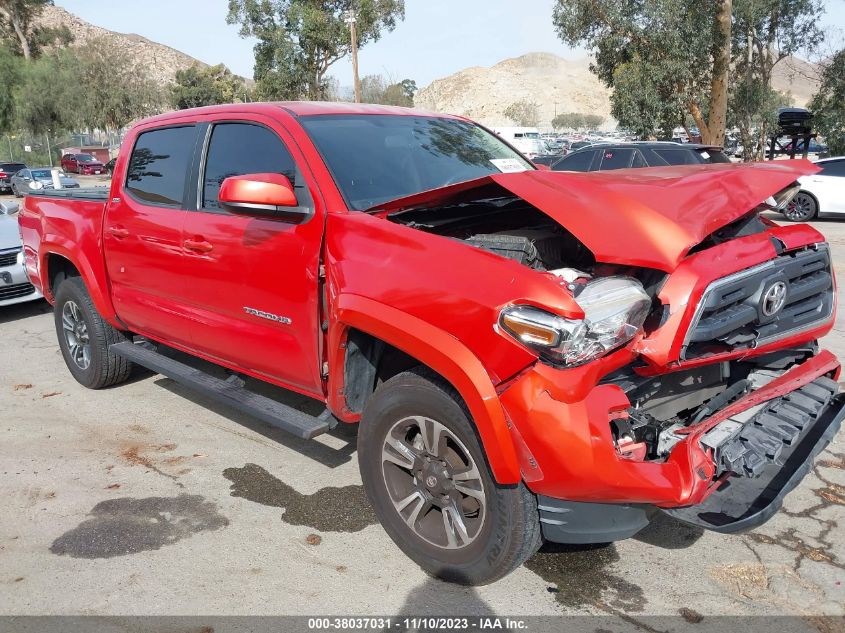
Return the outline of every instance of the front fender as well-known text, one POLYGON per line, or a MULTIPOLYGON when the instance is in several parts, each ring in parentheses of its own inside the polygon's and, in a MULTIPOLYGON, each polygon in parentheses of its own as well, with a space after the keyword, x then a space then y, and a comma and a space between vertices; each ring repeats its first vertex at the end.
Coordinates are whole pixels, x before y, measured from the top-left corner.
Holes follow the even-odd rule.
POLYGON ((330 334, 329 349, 334 351, 330 358, 329 405, 341 418, 352 419, 348 412, 344 412, 343 387, 344 350, 341 345, 348 329, 352 327, 378 338, 415 358, 445 378, 461 395, 471 413, 496 482, 503 484, 514 484, 521 480, 519 464, 504 412, 490 377, 478 358, 454 336, 413 316, 385 304, 357 295, 342 294, 335 300, 333 326, 330 334))

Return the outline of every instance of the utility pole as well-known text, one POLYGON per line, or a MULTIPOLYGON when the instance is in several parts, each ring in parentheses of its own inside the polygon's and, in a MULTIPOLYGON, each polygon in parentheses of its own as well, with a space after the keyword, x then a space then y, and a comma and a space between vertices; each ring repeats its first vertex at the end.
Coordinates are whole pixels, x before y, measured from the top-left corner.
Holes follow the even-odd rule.
POLYGON ((357 25, 356 27, 357 20, 356 15, 354 10, 350 9, 346 14, 346 22, 350 25, 351 47, 355 103, 361 103, 361 93, 358 66, 357 25))
POLYGON ((46 146, 48 154, 50 165, 50 167, 53 167, 53 163, 51 150, 49 137, 48 132, 45 131, 46 146))

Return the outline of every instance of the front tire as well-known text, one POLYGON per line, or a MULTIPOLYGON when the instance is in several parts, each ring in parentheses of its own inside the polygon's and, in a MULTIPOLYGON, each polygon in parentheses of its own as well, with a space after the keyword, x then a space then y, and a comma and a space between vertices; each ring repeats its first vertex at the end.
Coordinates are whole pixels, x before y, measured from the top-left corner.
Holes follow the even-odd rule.
POLYGON ((815 199, 808 192, 800 191, 787 206, 783 213, 786 219, 793 222, 805 222, 810 220, 817 216, 818 212, 818 205, 815 199))
POLYGON ((503 486, 494 481, 465 405, 455 390, 438 376, 422 367, 395 376, 381 385, 367 403, 363 413, 358 436, 359 465, 365 490, 384 529, 396 544, 425 571, 444 580, 470 585, 484 585, 498 580, 519 566, 539 548, 541 540, 536 498, 522 484, 503 486))
POLYGON ((61 351, 67 366, 73 376, 80 384, 91 389, 99 389, 127 381, 132 369, 132 363, 109 352, 109 345, 127 340, 125 335, 105 321, 98 313, 82 280, 78 277, 69 277, 61 282, 55 294, 54 318, 61 351))

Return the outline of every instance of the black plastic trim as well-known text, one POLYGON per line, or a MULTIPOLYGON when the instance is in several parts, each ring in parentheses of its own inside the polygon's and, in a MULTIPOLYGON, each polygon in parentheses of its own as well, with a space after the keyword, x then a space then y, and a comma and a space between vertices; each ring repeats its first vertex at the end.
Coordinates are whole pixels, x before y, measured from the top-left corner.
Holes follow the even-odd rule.
POLYGON ((837 394, 830 402, 801 440, 791 451, 784 450, 783 464, 771 463, 759 477, 729 477, 702 504, 680 508, 661 509, 663 512, 685 523, 722 533, 740 533, 755 528, 769 520, 782 506, 785 496, 795 488, 811 470, 814 460, 825 448, 837 433, 845 416, 845 395, 837 394))
POLYGON ((651 510, 649 506, 630 504, 608 504, 570 501, 539 495, 538 504, 542 534, 545 540, 559 543, 574 544, 590 544, 614 542, 632 537, 648 525, 651 510))

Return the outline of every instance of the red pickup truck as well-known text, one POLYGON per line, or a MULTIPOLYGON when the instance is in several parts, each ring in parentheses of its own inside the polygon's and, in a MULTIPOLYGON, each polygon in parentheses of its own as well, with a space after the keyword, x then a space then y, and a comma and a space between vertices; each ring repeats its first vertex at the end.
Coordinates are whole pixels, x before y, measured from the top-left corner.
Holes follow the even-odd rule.
POLYGON ((136 362, 307 439, 345 423, 358 423, 358 457, 363 484, 385 530, 415 562, 442 578, 465 583, 489 583, 519 566, 545 540, 568 543, 608 542, 633 536, 659 511, 692 525, 727 533, 750 529, 772 517, 841 425, 845 404, 837 389, 840 362, 816 343, 834 325, 835 291, 830 249, 810 225, 778 226, 759 212, 786 205, 799 177, 817 170, 807 161, 687 166, 583 174, 540 171, 499 137, 466 119, 396 108, 320 103, 228 105, 177 112, 142 121, 126 136, 110 190, 48 191, 28 195, 19 216, 28 275, 54 306, 59 344, 69 370, 79 382, 93 390, 125 381, 136 362), (311 416, 246 388, 245 375, 324 402, 325 412, 311 416), (228 379, 206 372, 175 349, 229 370, 228 379))

